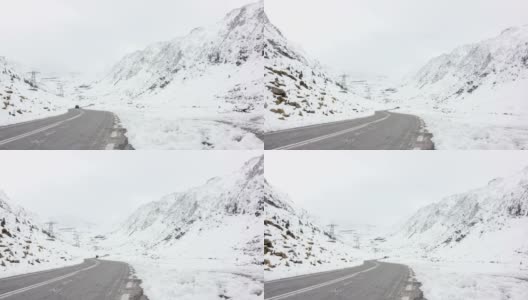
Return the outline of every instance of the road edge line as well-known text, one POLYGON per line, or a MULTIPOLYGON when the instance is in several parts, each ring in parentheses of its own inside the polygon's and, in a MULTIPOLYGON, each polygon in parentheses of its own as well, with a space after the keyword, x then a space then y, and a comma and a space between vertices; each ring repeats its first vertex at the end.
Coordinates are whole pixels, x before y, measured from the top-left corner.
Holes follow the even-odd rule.
POLYGON ((28 137, 33 135, 47 130, 58 126, 66 122, 68 122, 80 117, 85 113, 81 111, 79 114, 71 118, 56 122, 29 132, 24 133, 14 137, 8 138, 4 140, 0 141, 0 146, 2 146, 21 139, 28 137))

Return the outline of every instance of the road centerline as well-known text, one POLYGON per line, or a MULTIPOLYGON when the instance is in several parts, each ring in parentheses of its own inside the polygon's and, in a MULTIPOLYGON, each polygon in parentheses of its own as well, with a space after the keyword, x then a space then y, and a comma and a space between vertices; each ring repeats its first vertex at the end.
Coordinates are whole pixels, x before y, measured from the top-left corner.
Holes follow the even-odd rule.
POLYGON ((70 273, 51 279, 22 288, 2 294, 0 295, 0 299, 4 299, 11 296, 25 292, 30 290, 50 284, 59 281, 73 276, 81 272, 83 272, 91 269, 97 267, 100 263, 97 261, 94 262, 96 263, 90 266, 70 273))
POLYGON ((265 300, 278 300, 288 298, 297 295, 305 293, 316 289, 334 284, 354 277, 358 275, 359 274, 368 272, 375 269, 379 267, 381 265, 377 262, 374 262, 375 265, 365 270, 359 271, 355 273, 328 281, 314 285, 301 289, 272 297, 268 298, 265 298, 265 300))
POLYGON ((80 117, 85 113, 81 111, 79 111, 81 112, 77 115, 73 117, 53 123, 29 132, 28 132, 0 141, 0 146, 19 140, 36 134, 50 129, 58 126, 64 123, 71 121, 80 117))
POLYGON ((388 112, 383 112, 387 115, 382 118, 350 128, 332 133, 303 141, 288 145, 276 148, 270 150, 288 150, 303 146, 324 140, 335 137, 364 128, 370 125, 385 121, 392 115, 388 112))

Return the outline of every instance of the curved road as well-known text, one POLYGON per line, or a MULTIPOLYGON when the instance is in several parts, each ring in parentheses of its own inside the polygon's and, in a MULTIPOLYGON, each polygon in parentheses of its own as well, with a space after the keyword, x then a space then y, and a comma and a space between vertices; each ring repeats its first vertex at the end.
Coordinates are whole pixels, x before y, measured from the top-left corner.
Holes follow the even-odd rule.
POLYGON ((419 284, 411 279, 412 272, 407 266, 376 261, 366 261, 363 265, 351 268, 300 276, 265 282, 264 288, 265 300, 278 300, 282 299, 295 300, 340 300, 344 299, 351 300, 408 300, 423 299, 419 288, 419 284))
POLYGON ((73 109, 62 115, 0 127, 0 150, 103 150, 124 149, 129 144, 124 134, 126 132, 117 126, 117 117, 110 112, 80 109, 73 109))
POLYGON ((45 271, 15 276, 4 278, 0 278, 0 299, 13 300, 75 300, 79 299, 88 300, 136 300, 145 299, 139 285, 141 281, 131 278, 132 274, 128 265, 124 263, 92 259, 88 259, 81 264, 73 266, 45 271))
POLYGON ((337 122, 314 125, 267 133, 263 135, 266 150, 430 150, 434 148, 431 139, 431 135, 423 130, 424 125, 421 119, 413 115, 396 113, 389 111, 378 111, 373 116, 337 122))

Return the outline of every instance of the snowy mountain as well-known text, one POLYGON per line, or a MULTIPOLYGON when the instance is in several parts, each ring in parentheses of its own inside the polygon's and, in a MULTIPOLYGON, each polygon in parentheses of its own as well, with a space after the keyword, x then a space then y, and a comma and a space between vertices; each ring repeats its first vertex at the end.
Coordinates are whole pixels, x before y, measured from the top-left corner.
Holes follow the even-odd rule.
POLYGON ((517 113, 519 109, 527 111, 525 97, 528 91, 525 87, 528 79, 528 25, 520 27, 515 27, 504 30, 501 34, 496 37, 476 43, 459 47, 451 52, 432 59, 414 75, 404 89, 404 95, 410 98, 418 97, 422 100, 430 100, 434 103, 469 101, 479 106, 495 104, 488 109, 495 108, 501 113, 517 113), (496 103, 485 103, 492 101, 496 103))
POLYGON ((0 57, 0 125, 22 122, 28 120, 62 113, 67 110, 69 103, 56 95, 56 87, 51 84, 40 81, 36 83, 31 80, 31 76, 23 66, 8 60, 4 57, 0 57))
MULTIPOLYGON (((263 168, 264 157, 258 157, 247 162, 240 170, 227 176, 213 178, 203 185, 186 191, 167 195, 160 200, 142 206, 123 223, 116 234, 125 236, 127 242, 148 250, 155 248, 163 248, 178 244, 183 238, 192 233, 200 233, 222 226, 229 221, 241 221, 253 220, 249 223, 255 223, 263 214, 262 188, 263 168)), ((246 249, 260 255, 263 246, 259 243, 246 249)), ((240 223, 244 228, 253 224, 240 223)), ((261 233, 250 237, 251 240, 261 235, 261 233)))
POLYGON ((188 35, 157 43, 125 56, 110 69, 108 73, 82 93, 84 103, 93 104, 98 108, 115 112, 120 118, 124 127, 128 129, 128 136, 135 148, 162 149, 263 149, 263 142, 254 135, 261 131, 264 120, 262 115, 263 103, 263 28, 267 21, 264 11, 263 1, 232 10, 221 20, 213 24, 192 30, 188 35))
POLYGON ((57 239, 53 236, 40 224, 35 219, 36 217, 22 208, 12 204, 6 194, 0 191, 0 269, 3 274, 9 274, 42 268, 71 264, 81 260, 82 256, 80 251, 57 239))
POLYGON ((332 236, 329 231, 318 225, 306 211, 298 207, 284 194, 278 191, 266 182, 264 190, 265 207, 264 234, 264 264, 266 280, 325 270, 326 269, 334 269, 361 264, 365 256, 359 251, 332 236))
POLYGON ((306 124, 327 122, 339 119, 351 118, 371 113, 378 105, 348 91, 346 86, 346 82, 329 73, 316 61, 307 57, 303 52, 295 46, 272 24, 268 22, 265 28, 265 37, 264 56, 266 60, 265 69, 265 116, 266 120, 265 131, 271 131, 288 127, 293 127, 306 124))
POLYGON ((528 167, 522 171, 512 176, 493 180, 485 187, 461 194, 448 197, 441 201, 422 208, 412 216, 396 234, 389 239, 388 247, 393 249, 397 252, 399 248, 410 249, 416 254, 453 260, 460 260, 512 262, 528 261, 528 242, 526 238, 528 234, 528 167))
MULTIPOLYGON (((258 82, 250 82, 262 76, 262 72, 248 72, 257 70, 262 57, 263 43, 263 29, 265 18, 262 1, 232 11, 221 21, 211 26, 193 29, 187 36, 174 39, 170 41, 157 43, 146 48, 128 55, 113 67, 102 81, 112 86, 114 90, 121 90, 133 98, 146 94, 156 94, 177 85, 220 71, 225 83, 231 83, 229 94, 235 97, 227 99, 228 94, 217 96, 223 96, 225 101, 232 103, 239 111, 250 111, 258 108, 261 103, 257 94, 250 95, 245 93, 240 93, 241 99, 235 96, 237 88, 252 89, 255 93, 258 88, 252 87, 258 82), (240 77, 243 73, 250 74, 254 77, 247 81, 240 77), (229 80, 232 75, 238 77, 238 85, 229 80)), ((173 101, 183 101, 177 98, 173 101)))

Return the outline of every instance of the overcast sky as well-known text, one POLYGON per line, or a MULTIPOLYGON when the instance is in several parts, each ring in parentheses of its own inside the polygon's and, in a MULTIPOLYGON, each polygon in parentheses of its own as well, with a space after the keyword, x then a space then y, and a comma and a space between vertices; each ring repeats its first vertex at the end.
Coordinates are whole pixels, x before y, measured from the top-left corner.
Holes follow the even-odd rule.
POLYGON ((266 10, 271 20, 289 39, 298 44, 310 55, 336 70, 357 73, 387 74, 396 77, 416 69, 433 57, 449 51, 458 46, 498 35, 503 29, 528 23, 528 1, 524 0, 401 0, 397 1, 389 0, 266 0, 266 10))
POLYGON ((447 196, 485 186, 492 179, 513 174, 528 166, 528 151, 450 151, 426 152, 404 151, 296 151, 288 152, 284 151, 272 152, 266 152, 265 167, 266 177, 272 185, 276 186, 282 191, 288 193, 293 201, 324 222, 336 222, 340 224, 365 224, 386 226, 400 223, 421 207, 440 200, 447 196))
POLYGON ((50 71, 71 72, 100 72, 115 63, 125 54, 142 49, 154 42, 163 41, 188 34, 194 28, 215 23, 223 18, 229 11, 255 1, 249 0, 112 0, 0 0, 1 13, 0 22, 0 56, 5 56, 21 63, 50 71))
POLYGON ((0 154, 0 187, 11 199, 12 203, 20 205, 38 214, 45 221, 50 217, 59 216, 78 217, 86 221, 109 225, 126 217, 142 204, 158 200, 165 195, 203 184, 210 178, 230 173, 242 167, 243 163, 251 158, 262 154, 257 151, 165 151, 151 152, 147 151, 127 152, 86 152, 80 151, 58 152, 37 151, 21 152, 7 152, 0 154))

